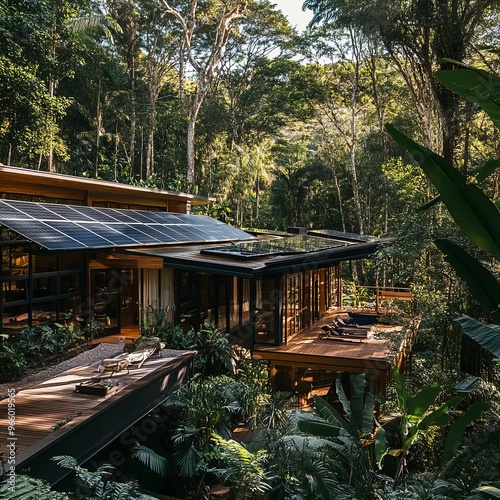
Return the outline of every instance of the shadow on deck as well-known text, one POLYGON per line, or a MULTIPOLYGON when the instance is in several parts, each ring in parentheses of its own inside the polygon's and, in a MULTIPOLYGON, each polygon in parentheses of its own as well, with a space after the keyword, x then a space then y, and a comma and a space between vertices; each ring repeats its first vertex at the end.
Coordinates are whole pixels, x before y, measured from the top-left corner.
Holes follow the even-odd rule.
POLYGON ((112 376, 118 382, 112 394, 102 396, 75 392, 76 385, 99 375, 96 364, 75 368, 30 389, 21 391, 12 398, 0 401, 0 442, 9 450, 8 454, 15 457, 15 469, 17 474, 26 473, 31 476, 44 479, 55 485, 70 472, 58 466, 51 458, 60 455, 72 455, 81 464, 88 460, 163 401, 173 391, 192 377, 194 351, 184 351, 162 350, 162 356, 156 355, 149 358, 141 367, 133 366, 128 373, 122 371, 112 376), (64 420, 71 420, 55 430, 52 426, 64 420))

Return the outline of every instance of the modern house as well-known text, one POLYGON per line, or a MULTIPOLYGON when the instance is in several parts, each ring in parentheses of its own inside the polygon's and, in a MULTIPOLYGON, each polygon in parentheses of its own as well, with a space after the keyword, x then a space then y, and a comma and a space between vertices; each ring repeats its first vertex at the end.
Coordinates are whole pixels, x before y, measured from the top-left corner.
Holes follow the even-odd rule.
MULTIPOLYGON (((333 354, 340 349, 327 341, 311 358, 306 345, 293 354, 283 354, 302 333, 322 320, 328 312, 341 306, 341 262, 372 257, 382 243, 381 239, 329 230, 308 231, 292 227, 287 234, 242 231, 206 216, 191 214, 192 208, 206 205, 213 200, 197 196, 4 166, 0 166, 0 211, 2 266, 0 278, 2 289, 0 333, 13 334, 25 327, 55 323, 71 313, 87 322, 94 318, 105 325, 105 335, 121 333, 126 329, 137 329, 142 317, 142 309, 149 305, 169 311, 173 321, 198 328, 207 321, 228 332, 251 349, 255 356, 269 361, 272 372, 278 373, 284 367, 317 367, 355 372, 371 370, 374 375, 373 391, 383 391, 389 365, 386 347, 366 340, 369 351, 350 354, 347 350, 341 363, 333 354)), ((276 383, 277 388, 288 387, 289 383, 276 383)), ((294 374, 284 377, 294 384, 294 374)))

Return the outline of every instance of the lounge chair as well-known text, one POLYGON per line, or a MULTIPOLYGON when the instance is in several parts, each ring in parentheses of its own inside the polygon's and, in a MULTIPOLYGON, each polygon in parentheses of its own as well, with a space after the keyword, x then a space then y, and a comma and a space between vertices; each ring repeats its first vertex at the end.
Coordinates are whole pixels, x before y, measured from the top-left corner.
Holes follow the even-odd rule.
POLYGON ((341 337, 362 338, 367 338, 368 331, 364 329, 360 329, 355 327, 349 328, 341 328, 340 326, 330 325, 325 325, 320 328, 326 333, 324 334, 320 334, 320 338, 337 338, 341 337))
POLYGON ((122 354, 114 358, 108 358, 101 360, 101 361, 98 367, 98 371, 101 372, 109 371, 111 372, 110 376, 114 375, 113 374, 126 369, 129 374, 129 367, 132 363, 132 362, 127 355, 122 354))
POLYGON ((124 353, 112 358, 102 360, 98 368, 98 372, 111 371, 111 376, 115 373, 124 369, 127 369, 127 374, 131 364, 138 363, 138 368, 142 367, 143 363, 151 356, 157 352, 161 355, 161 351, 165 345, 158 337, 140 337, 137 342, 135 350, 128 353, 124 353))

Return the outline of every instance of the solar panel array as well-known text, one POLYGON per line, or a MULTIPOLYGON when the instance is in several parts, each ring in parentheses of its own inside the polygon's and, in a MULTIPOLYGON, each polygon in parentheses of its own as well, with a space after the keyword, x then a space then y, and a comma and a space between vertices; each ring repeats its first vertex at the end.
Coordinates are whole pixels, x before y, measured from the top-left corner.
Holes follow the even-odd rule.
POLYGON ((0 224, 49 250, 69 250, 148 245, 164 245, 180 243, 189 243, 222 242, 255 239, 251 235, 207 216, 138 210, 129 210, 40 203, 12 200, 0 200, 0 224))
POLYGON ((231 256, 246 259, 274 255, 285 255, 314 252, 318 251, 347 246, 351 244, 345 241, 338 241, 333 239, 302 235, 298 235, 291 237, 238 243, 234 245, 208 248, 202 249, 201 253, 223 256, 231 256))

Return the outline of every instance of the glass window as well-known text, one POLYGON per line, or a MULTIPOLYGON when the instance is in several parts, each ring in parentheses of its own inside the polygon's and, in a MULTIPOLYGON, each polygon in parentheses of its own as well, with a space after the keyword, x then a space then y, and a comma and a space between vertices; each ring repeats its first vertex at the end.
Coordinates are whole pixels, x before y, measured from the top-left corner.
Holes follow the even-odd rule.
POLYGON ((66 274, 60 274, 60 294, 73 294, 81 292, 81 273, 70 273, 66 274))
POLYGON ((28 297, 27 292, 28 291, 26 278, 19 279, 5 280, 2 283, 2 292, 3 302, 7 303, 23 301, 27 301, 28 297))
POLYGON ((50 255, 35 254, 33 257, 33 272, 36 273, 54 272, 57 271, 57 257, 54 255, 50 255))
POLYGON ((32 320, 32 325, 48 324, 57 321, 57 300, 43 300, 33 305, 32 320))
POLYGON ((33 298, 35 299, 45 297, 53 296, 57 295, 57 272, 48 274, 33 276, 32 282, 33 284, 33 298))
POLYGON ((232 330, 239 327, 239 312, 238 289, 238 278, 234 277, 229 278, 229 288, 228 292, 229 296, 230 318, 230 329, 232 330))
POLYGON ((8 307, 4 304, 2 315, 2 332, 8 334, 14 334, 18 332, 22 329, 29 326, 28 304, 8 307))
POLYGON ((29 253, 22 247, 3 246, 2 251, 2 272, 4 276, 12 276, 27 275, 29 271, 29 253))
POLYGON ((218 319, 217 326, 219 329, 226 330, 228 329, 226 324, 227 302, 228 298, 227 294, 228 284, 229 279, 223 276, 219 276, 217 280, 218 292, 218 319))
POLYGON ((278 294, 275 288, 275 278, 264 278, 256 281, 256 301, 255 324, 255 342, 260 343, 275 343, 275 304, 278 294))

